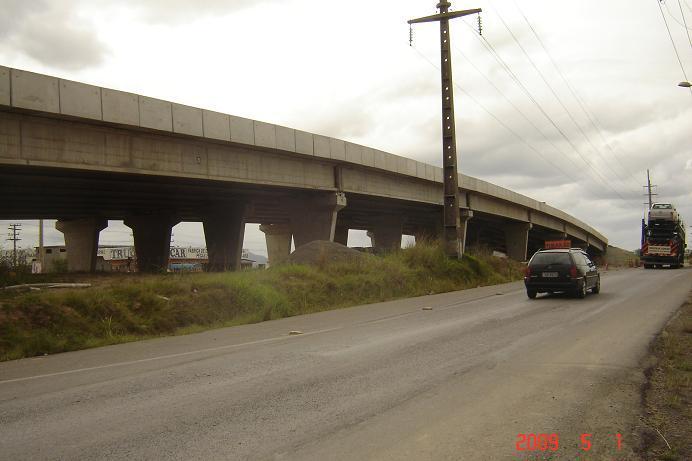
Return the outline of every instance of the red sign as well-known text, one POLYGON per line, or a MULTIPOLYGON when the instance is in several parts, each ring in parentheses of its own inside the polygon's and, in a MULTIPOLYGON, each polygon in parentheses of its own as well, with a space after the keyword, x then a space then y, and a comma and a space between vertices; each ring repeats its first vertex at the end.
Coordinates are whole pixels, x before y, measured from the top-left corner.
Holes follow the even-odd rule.
POLYGON ((549 241, 545 241, 545 249, 567 249, 571 248, 571 240, 553 240, 549 241))

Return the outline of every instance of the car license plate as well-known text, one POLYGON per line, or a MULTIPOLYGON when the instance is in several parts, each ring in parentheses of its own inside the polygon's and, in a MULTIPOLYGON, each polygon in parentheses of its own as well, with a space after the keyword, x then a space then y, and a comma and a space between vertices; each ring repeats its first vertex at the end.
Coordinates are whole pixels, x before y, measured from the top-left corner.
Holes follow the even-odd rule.
POLYGON ((558 273, 556 272, 543 272, 542 274, 543 278, 556 278, 558 277, 558 273))

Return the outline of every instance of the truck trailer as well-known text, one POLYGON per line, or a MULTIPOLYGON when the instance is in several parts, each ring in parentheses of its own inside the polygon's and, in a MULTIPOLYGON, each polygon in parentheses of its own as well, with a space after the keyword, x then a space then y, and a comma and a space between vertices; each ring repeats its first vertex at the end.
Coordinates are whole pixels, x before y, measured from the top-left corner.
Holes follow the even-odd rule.
POLYGON ((648 223, 642 218, 641 259, 645 269, 667 266, 674 268, 683 267, 686 247, 685 226, 678 213, 671 204, 658 203, 653 205, 648 214, 648 223))

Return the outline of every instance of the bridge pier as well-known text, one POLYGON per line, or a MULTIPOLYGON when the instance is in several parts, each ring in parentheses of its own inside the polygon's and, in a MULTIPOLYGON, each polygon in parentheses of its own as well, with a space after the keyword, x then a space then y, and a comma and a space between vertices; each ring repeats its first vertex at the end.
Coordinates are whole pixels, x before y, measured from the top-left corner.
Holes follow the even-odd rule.
POLYGON ((400 249, 401 245, 404 216, 398 215, 380 215, 373 222, 372 229, 368 234, 371 239, 373 248, 378 251, 390 251, 400 249))
POLYGON ((97 252, 99 236, 100 231, 107 227, 107 220, 102 218, 93 217, 87 218, 68 220, 60 220, 56 221, 55 228, 64 234, 64 237, 67 253, 68 272, 95 272, 97 259, 97 252))
POLYGON ((151 215, 137 215, 128 217, 123 223, 132 229, 133 233, 137 265, 137 271, 147 273, 167 272, 170 253, 170 244, 172 227, 180 221, 168 214, 153 214, 151 215))
POLYGON ((349 228, 346 226, 337 224, 335 228, 334 238, 334 242, 347 246, 348 240, 348 236, 349 228))
POLYGON ((238 204, 231 204, 227 207, 217 207, 203 218, 203 222, 208 258, 207 270, 211 272, 234 271, 240 270, 245 227, 245 206, 238 204))
POLYGON ((291 227, 296 248, 315 240, 323 240, 334 241, 335 231, 338 211, 346 206, 346 196, 341 192, 336 192, 326 195, 312 198, 305 201, 295 203, 291 212, 291 227))
POLYGON ((531 223, 519 222, 521 223, 515 223, 507 224, 505 228, 506 246, 508 257, 517 261, 524 261, 527 259, 528 241, 529 231, 532 227, 531 223))
POLYGON ((268 265, 271 266, 286 261, 290 254, 292 234, 290 225, 285 224, 262 224, 259 228, 265 235, 268 257, 268 265))

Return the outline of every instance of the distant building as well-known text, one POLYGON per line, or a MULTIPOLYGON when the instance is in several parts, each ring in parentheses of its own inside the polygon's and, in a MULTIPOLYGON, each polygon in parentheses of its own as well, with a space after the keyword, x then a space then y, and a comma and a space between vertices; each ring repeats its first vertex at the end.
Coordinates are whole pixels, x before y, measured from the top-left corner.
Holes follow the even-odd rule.
MULTIPOLYGON (((136 264, 137 260, 134 246, 99 246, 97 253, 97 261, 96 268, 97 272, 137 272, 136 264)), ((203 272, 208 262, 207 248, 202 247, 171 247, 168 272, 203 272)), ((44 246, 44 267, 43 272, 59 272, 67 269, 67 248, 63 246, 44 246)), ((249 258, 249 251, 243 248, 241 258, 241 269, 248 269, 261 266, 257 264, 255 260, 249 258)), ((37 247, 35 253, 27 258, 27 263, 30 264, 34 261, 39 261, 37 247)))

